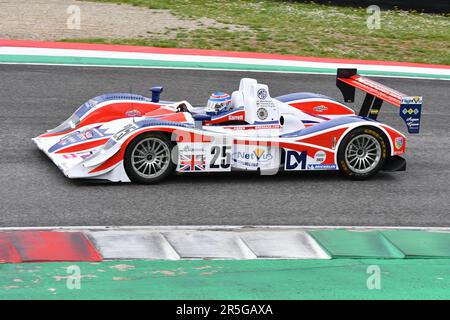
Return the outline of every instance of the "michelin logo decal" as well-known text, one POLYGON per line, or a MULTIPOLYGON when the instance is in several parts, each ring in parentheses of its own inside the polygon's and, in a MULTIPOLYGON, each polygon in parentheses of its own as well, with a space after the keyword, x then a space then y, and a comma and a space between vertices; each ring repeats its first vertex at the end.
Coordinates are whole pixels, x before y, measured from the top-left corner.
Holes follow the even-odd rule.
POLYGON ((308 169, 313 170, 336 170, 336 168, 337 168, 335 164, 309 164, 308 167, 308 169))

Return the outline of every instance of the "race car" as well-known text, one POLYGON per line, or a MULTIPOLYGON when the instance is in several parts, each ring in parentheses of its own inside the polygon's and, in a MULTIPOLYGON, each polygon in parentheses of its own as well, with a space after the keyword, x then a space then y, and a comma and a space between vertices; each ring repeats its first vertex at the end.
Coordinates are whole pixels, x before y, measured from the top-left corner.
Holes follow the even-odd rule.
POLYGON ((187 101, 160 101, 162 87, 151 87, 151 98, 135 94, 114 93, 98 96, 88 101, 78 108, 72 116, 55 128, 33 139, 36 144, 58 167, 69 178, 101 179, 116 182, 156 183, 174 172, 206 173, 211 172, 256 171, 262 174, 275 174, 280 171, 338 170, 346 177, 359 180, 371 177, 380 170, 393 171, 405 171, 406 161, 400 156, 405 153, 406 137, 401 132, 376 120, 383 101, 399 108, 399 115, 405 121, 409 134, 419 134, 422 102, 422 97, 406 95, 357 74, 357 69, 337 69, 336 84, 343 94, 344 102, 355 102, 355 88, 367 92, 359 114, 343 103, 324 95, 306 92, 294 93, 272 98, 268 86, 250 78, 241 78, 238 90, 231 93, 216 92, 211 95, 206 105, 194 107, 187 101))

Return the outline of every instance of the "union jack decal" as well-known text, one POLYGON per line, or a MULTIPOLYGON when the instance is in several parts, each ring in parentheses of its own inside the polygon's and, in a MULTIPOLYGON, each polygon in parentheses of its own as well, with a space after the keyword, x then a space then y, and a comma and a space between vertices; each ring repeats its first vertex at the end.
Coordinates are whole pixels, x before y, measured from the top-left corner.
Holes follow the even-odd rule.
POLYGON ((206 162, 204 157, 202 154, 194 155, 196 154, 191 154, 187 155, 181 154, 180 157, 179 166, 178 171, 182 172, 203 171, 206 169, 205 166, 206 162))

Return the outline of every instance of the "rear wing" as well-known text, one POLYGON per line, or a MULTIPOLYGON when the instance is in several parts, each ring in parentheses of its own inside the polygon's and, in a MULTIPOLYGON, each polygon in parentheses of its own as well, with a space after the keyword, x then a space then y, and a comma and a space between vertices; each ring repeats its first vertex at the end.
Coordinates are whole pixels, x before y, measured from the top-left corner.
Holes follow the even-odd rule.
POLYGON ((421 112, 422 106, 422 97, 418 96, 409 96, 362 76, 357 74, 357 69, 338 69, 337 72, 336 84, 342 93, 345 102, 354 102, 356 88, 366 92, 366 96, 360 110, 359 115, 376 120, 382 104, 384 101, 399 108, 399 115, 404 121, 410 134, 419 133, 420 127, 421 112))

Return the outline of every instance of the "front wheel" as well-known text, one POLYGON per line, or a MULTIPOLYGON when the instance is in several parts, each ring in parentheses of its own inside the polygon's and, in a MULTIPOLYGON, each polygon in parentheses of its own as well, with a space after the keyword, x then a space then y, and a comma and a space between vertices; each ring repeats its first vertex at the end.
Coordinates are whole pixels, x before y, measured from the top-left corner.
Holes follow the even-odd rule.
POLYGON ((172 145, 170 140, 163 135, 151 133, 144 133, 133 139, 127 147, 124 157, 124 166, 127 174, 131 181, 141 183, 150 184, 155 183, 163 179, 175 170, 175 165, 171 160, 171 149, 172 145))
POLYGON ((383 166, 387 156, 387 148, 386 143, 381 134, 373 129, 369 128, 357 128, 348 134, 343 140, 338 151, 338 162, 340 171, 347 177, 358 180, 366 179, 377 173, 383 166))

